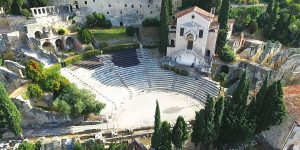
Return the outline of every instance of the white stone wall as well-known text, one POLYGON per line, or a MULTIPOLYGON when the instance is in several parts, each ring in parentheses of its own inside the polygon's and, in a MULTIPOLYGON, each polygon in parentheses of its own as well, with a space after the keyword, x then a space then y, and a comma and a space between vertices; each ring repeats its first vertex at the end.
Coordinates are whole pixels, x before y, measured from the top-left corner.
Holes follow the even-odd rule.
POLYGON ((292 147, 295 149, 300 149, 300 127, 296 125, 295 125, 291 133, 288 138, 284 147, 283 150, 288 150, 288 149, 291 145, 295 145, 292 147))
POLYGON ((217 38, 218 34, 218 30, 216 29, 212 29, 208 31, 210 31, 208 34, 207 44, 206 49, 209 50, 210 50, 210 57, 212 57, 214 55, 215 51, 217 38))

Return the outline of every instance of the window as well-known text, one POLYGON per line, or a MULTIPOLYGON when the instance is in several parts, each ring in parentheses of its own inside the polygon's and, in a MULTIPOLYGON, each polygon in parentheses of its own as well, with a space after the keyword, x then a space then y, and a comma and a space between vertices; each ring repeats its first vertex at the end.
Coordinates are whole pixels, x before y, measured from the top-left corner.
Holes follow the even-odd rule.
POLYGON ((148 5, 148 9, 150 6, 151 5, 148 5))
POLYGON ((138 13, 138 11, 135 12, 138 13))
POLYGON ((109 14, 109 12, 106 13, 109 14))
POLYGON ((109 4, 108 7, 111 7, 111 4, 109 4))
POLYGON ((206 57, 210 57, 210 50, 206 50, 206 57))
POLYGON ((196 17, 193 15, 190 17, 193 19, 196 17))
POLYGON ((214 29, 210 29, 209 32, 215 32, 215 30, 214 29))
POLYGON ((140 3, 140 8, 142 8, 142 5, 140 3))
POLYGON ((176 29, 176 26, 172 25, 174 26, 171 26, 171 29, 176 29))
POLYGON ((152 14, 154 12, 152 11, 149 13, 152 14))
POLYGON ((184 28, 180 28, 180 36, 183 36, 184 32, 184 28))
POLYGON ((158 5, 156 5, 156 8, 158 8, 158 5))
POLYGON ((134 5, 131 5, 131 8, 134 8, 134 5))
POLYGON ((125 4, 125 7, 127 7, 127 4, 125 4))
POLYGON ((87 6, 87 1, 85 1, 84 2, 87 6))
POLYGON ((174 47, 175 47, 175 42, 172 38, 171 42, 171 46, 174 47))
POLYGON ((95 2, 95 0, 92 1, 95 2))
POLYGON ((188 41, 187 48, 187 49, 192 50, 193 48, 193 41, 188 41))
POLYGON ((120 26, 123 26, 123 22, 120 22, 120 26))
POLYGON ((202 38, 203 36, 203 30, 199 30, 199 38, 202 38))
POLYGON ((120 14, 122 14, 122 11, 120 11, 120 14))

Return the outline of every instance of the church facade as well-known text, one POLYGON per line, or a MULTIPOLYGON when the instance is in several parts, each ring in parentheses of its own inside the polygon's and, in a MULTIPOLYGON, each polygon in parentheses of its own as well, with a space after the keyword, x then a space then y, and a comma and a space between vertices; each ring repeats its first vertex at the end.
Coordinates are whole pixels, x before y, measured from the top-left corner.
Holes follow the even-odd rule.
POLYGON ((210 72, 210 67, 213 55, 214 55, 219 26, 216 18, 213 13, 204 10, 200 8, 195 6, 181 11, 177 13, 173 23, 169 27, 169 47, 167 47, 167 57, 169 57, 178 64, 183 65, 199 68, 204 72, 210 72))

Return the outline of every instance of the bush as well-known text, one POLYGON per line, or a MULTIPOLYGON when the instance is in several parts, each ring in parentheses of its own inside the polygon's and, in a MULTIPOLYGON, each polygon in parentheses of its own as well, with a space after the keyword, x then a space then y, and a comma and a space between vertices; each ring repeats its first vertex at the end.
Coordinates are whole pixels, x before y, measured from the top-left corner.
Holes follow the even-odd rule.
POLYGON ((33 81, 31 82, 37 83, 44 77, 43 72, 43 65, 41 63, 34 60, 30 60, 26 63, 25 68, 25 74, 27 78, 28 79, 33 81))
POLYGON ((250 34, 254 34, 258 29, 258 23, 253 21, 249 24, 249 28, 248 29, 250 34))
POLYGON ((103 48, 108 47, 108 43, 106 42, 102 42, 101 44, 101 48, 103 48))
POLYGON ((83 60, 87 60, 93 58, 94 58, 98 55, 101 55, 101 51, 99 50, 92 50, 85 52, 81 54, 81 56, 83 60))
POLYGON ((170 70, 171 66, 170 68, 170 65, 166 64, 163 64, 161 67, 166 70, 170 70))
POLYGON ((86 21, 85 23, 87 27, 104 27, 106 22, 105 16, 103 14, 94 12, 95 13, 90 14, 86 16, 86 21))
POLYGON ((147 18, 143 20, 142 25, 146 27, 158 27, 160 22, 157 18, 147 18))
POLYGON ((17 150, 35 150, 36 149, 35 145, 26 141, 23 141, 19 146, 17 150))
POLYGON ((235 55, 232 49, 227 45, 225 45, 221 50, 220 54, 219 52, 220 56, 220 59, 227 63, 232 62, 235 60, 235 55))
POLYGON ((111 28, 112 26, 112 24, 110 20, 106 20, 104 24, 103 28, 111 28))
POLYGON ((65 34, 65 30, 63 29, 59 29, 58 32, 59 35, 64 35, 65 34))
POLYGON ((132 26, 128 26, 126 29, 126 34, 129 36, 134 36, 135 34, 135 28, 132 26))
POLYGON ((22 9, 21 12, 21 14, 27 18, 28 19, 31 15, 30 11, 27 9, 22 9))
POLYGON ((27 89, 27 93, 30 98, 40 98, 42 96, 43 92, 43 91, 38 84, 29 84, 27 89))
POLYGON ((81 56, 79 55, 75 55, 70 57, 69 57, 65 59, 64 58, 64 63, 66 66, 77 63, 78 62, 81 60, 81 56))
POLYGON ((5 50, 2 54, 2 57, 0 57, 4 60, 2 61, 6 60, 10 60, 15 61, 16 59, 16 55, 15 51, 11 49, 9 49, 5 50))
POLYGON ((87 46, 86 48, 85 46, 85 51, 95 50, 94 49, 94 47, 92 46, 87 46))
POLYGON ((78 40, 84 44, 88 44, 92 42, 92 40, 93 36, 91 32, 85 29, 80 29, 78 32, 77 36, 78 40))
POLYGON ((104 54, 113 52, 126 49, 130 49, 134 48, 135 49, 139 48, 140 45, 137 43, 125 43, 127 44, 122 44, 116 45, 109 47, 107 47, 103 48, 103 52, 104 54))

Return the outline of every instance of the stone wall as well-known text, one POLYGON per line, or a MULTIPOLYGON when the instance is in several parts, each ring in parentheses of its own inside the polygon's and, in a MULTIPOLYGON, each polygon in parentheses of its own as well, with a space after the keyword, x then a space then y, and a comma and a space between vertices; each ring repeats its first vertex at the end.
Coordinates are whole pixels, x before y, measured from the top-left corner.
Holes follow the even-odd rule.
POLYGON ((4 67, 1 67, 0 65, 0 83, 1 81, 4 85, 8 93, 12 93, 15 89, 21 86, 24 82, 24 81, 19 78, 18 75, 4 67))

